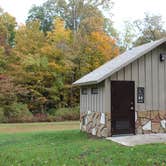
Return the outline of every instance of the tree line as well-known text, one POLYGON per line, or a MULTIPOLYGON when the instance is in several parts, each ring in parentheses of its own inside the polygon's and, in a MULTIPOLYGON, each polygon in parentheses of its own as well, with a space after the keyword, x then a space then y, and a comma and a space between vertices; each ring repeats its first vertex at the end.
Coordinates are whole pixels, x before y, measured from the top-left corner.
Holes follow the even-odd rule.
MULTIPOLYGON (((73 0, 69 1, 65 0, 48 0, 40 6, 33 6, 29 11, 25 25, 18 25, 14 17, 0 9, 0 121, 6 122, 13 121, 30 121, 35 116, 46 117, 57 114, 57 110, 61 108, 77 107, 79 103, 79 88, 71 86, 73 82, 85 74, 93 70, 109 60, 113 58, 130 47, 161 38, 166 35, 161 16, 155 15, 150 15, 146 14, 144 19, 132 22, 126 21, 122 32, 118 32, 114 27, 111 18, 106 18, 103 13, 104 9, 111 10, 113 3, 109 0, 73 0)), ((69 116, 75 116, 73 114, 69 116)))

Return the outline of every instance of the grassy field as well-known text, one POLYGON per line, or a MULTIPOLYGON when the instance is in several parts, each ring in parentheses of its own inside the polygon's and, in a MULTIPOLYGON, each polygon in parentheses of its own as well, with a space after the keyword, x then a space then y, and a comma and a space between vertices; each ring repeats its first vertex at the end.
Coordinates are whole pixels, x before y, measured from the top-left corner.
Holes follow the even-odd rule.
POLYGON ((44 123, 20 123, 4 124, 0 124, 0 133, 12 133, 29 132, 46 131, 55 131, 68 130, 72 130, 79 129, 79 122, 77 121, 70 121, 66 122, 54 122, 46 123, 48 122, 44 123))
POLYGON ((127 147, 102 139, 98 139, 89 137, 84 133, 82 133, 78 130, 72 130, 76 128, 80 128, 78 122, 64 122, 59 123, 53 123, 20 124, 14 124, 0 125, 0 166, 63 166, 102 166, 106 165, 111 166, 153 166, 166 166, 166 144, 158 144, 144 145, 133 147, 127 147), (52 130, 61 130, 65 129, 65 131, 47 131, 51 129, 52 130))

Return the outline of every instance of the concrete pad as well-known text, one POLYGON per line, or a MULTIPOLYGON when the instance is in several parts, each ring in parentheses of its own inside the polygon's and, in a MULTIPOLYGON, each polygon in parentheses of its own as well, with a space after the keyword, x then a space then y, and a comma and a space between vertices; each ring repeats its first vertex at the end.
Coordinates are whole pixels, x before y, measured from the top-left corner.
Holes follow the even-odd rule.
POLYGON ((164 134, 151 134, 137 135, 121 136, 116 136, 105 138, 108 140, 110 140, 126 146, 130 146, 141 145, 145 144, 158 143, 166 143, 166 133, 162 133, 164 134))

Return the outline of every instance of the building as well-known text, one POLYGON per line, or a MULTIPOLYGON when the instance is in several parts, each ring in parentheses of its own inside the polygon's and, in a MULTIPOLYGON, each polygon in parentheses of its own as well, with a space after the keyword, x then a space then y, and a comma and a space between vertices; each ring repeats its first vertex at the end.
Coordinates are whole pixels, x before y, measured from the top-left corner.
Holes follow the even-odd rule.
POLYGON ((158 133, 166 133, 166 39, 163 39, 139 46, 127 51, 106 63, 95 70, 84 76, 72 84, 80 86, 80 117, 81 125, 80 123, 81 130, 90 133, 99 137, 105 137, 120 134, 135 134, 158 133))

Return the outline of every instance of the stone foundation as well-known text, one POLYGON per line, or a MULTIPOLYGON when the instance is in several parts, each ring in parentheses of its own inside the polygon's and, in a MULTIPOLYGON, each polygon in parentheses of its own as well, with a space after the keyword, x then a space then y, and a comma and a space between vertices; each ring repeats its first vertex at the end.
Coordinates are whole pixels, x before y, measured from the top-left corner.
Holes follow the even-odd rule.
POLYGON ((140 111, 136 112, 136 125, 135 123, 136 129, 136 134, 141 134, 158 133, 166 133, 166 111, 140 111))
MULTIPOLYGON (((81 113, 80 118, 81 123, 80 125, 81 131, 84 131, 90 134, 94 135, 98 137, 106 137, 111 136, 111 114, 109 113, 94 112, 88 111, 89 112, 81 113)), ((137 111, 136 114, 136 123, 135 121, 136 134, 141 134, 160 133, 166 133, 166 111, 137 111)))
POLYGON ((81 125, 80 123, 81 127, 80 125, 82 131, 84 131, 93 135, 96 135, 98 137, 106 137, 110 136, 111 132, 111 118, 110 113, 93 112, 89 111, 84 113, 83 114, 82 112, 80 117, 81 125))

